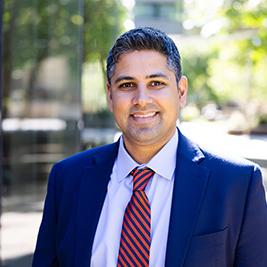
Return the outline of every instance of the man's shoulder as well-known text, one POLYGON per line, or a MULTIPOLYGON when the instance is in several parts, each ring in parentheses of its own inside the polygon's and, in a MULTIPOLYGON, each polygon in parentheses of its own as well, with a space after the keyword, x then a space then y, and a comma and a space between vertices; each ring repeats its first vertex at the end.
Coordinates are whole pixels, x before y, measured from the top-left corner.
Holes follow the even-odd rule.
POLYGON ((78 152, 56 163, 55 165, 66 168, 67 167, 74 167, 72 166, 79 167, 83 167, 90 166, 94 160, 98 159, 103 159, 116 154, 117 152, 117 148, 118 144, 116 143, 110 143, 112 144, 108 144, 92 148, 89 149, 84 151, 78 152))
POLYGON ((217 174, 218 176, 226 174, 239 174, 240 176, 245 175, 245 176, 250 175, 255 171, 257 171, 261 168, 257 164, 247 159, 243 158, 235 153, 227 153, 219 151, 214 151, 214 150, 201 147, 202 148, 200 148, 205 157, 205 160, 203 161, 203 165, 211 170, 217 174))
POLYGON ((198 144, 189 138, 184 135, 180 135, 180 140, 182 143, 182 151, 186 150, 188 152, 193 153, 193 155, 197 155, 197 157, 200 161, 201 165, 204 165, 209 168, 231 168, 229 169, 238 168, 253 168, 258 165, 247 159, 243 158, 236 153, 236 151, 225 152, 224 148, 222 143, 222 150, 216 149, 211 148, 213 147, 198 144))

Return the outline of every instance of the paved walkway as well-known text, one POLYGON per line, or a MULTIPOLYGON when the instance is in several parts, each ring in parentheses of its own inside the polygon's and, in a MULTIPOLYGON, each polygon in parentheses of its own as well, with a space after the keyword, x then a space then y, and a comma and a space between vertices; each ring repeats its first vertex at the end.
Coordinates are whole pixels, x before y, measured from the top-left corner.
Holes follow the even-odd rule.
POLYGON ((1 254, 3 262, 4 267, 27 267, 31 266, 31 255, 34 250, 36 237, 37 237, 38 229, 41 219, 41 212, 30 212, 26 213, 14 212, 7 212, 2 215, 1 254))

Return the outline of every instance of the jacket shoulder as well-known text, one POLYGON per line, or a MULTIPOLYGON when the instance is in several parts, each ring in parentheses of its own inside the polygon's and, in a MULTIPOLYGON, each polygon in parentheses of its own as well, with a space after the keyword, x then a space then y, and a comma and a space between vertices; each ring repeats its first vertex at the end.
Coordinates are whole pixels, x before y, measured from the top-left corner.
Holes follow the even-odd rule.
POLYGON ((113 144, 109 144, 93 148, 83 151, 74 154, 56 163, 55 164, 54 166, 61 168, 75 167, 80 168, 87 167, 91 165, 94 161, 96 159, 103 159, 110 156, 116 155, 117 151, 118 144, 116 143, 111 143, 113 144))
POLYGON ((261 177, 262 176, 261 171, 259 165, 251 161, 241 157, 235 155, 231 155, 201 148, 202 152, 205 156, 205 160, 203 160, 202 165, 206 167, 210 170, 213 177, 217 180, 231 181, 232 182, 250 183, 254 175, 261 177))
POLYGON ((205 158, 209 164, 219 166, 239 167, 241 168, 248 167, 250 167, 249 168, 258 166, 257 164, 249 160, 233 154, 234 155, 225 154, 227 153, 216 152, 209 150, 201 148, 202 151, 205 156, 205 158))

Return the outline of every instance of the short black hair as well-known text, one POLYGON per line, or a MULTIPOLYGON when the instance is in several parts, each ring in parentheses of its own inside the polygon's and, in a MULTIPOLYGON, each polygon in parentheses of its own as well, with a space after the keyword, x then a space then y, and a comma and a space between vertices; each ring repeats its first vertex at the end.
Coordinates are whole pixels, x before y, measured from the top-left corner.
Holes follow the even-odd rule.
POLYGON ((107 79, 109 83, 111 83, 111 79, 114 73, 116 63, 118 62, 120 56, 125 53, 137 50, 137 51, 144 50, 154 50, 166 56, 168 65, 170 69, 174 71, 176 78, 177 84, 182 76, 181 61, 179 52, 173 40, 169 37, 163 32, 157 29, 150 27, 141 27, 126 32, 120 36, 118 38, 113 46, 110 50, 109 54, 107 58, 107 67, 106 65, 107 73, 107 79))

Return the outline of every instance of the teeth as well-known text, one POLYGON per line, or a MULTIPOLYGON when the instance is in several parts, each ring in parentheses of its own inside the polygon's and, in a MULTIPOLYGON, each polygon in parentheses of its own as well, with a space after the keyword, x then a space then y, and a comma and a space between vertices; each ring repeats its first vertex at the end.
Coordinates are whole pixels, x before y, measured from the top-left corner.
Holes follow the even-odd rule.
POLYGON ((144 118, 151 117, 155 115, 155 112, 151 113, 145 114, 140 115, 142 114, 134 114, 133 116, 136 118, 144 118))

